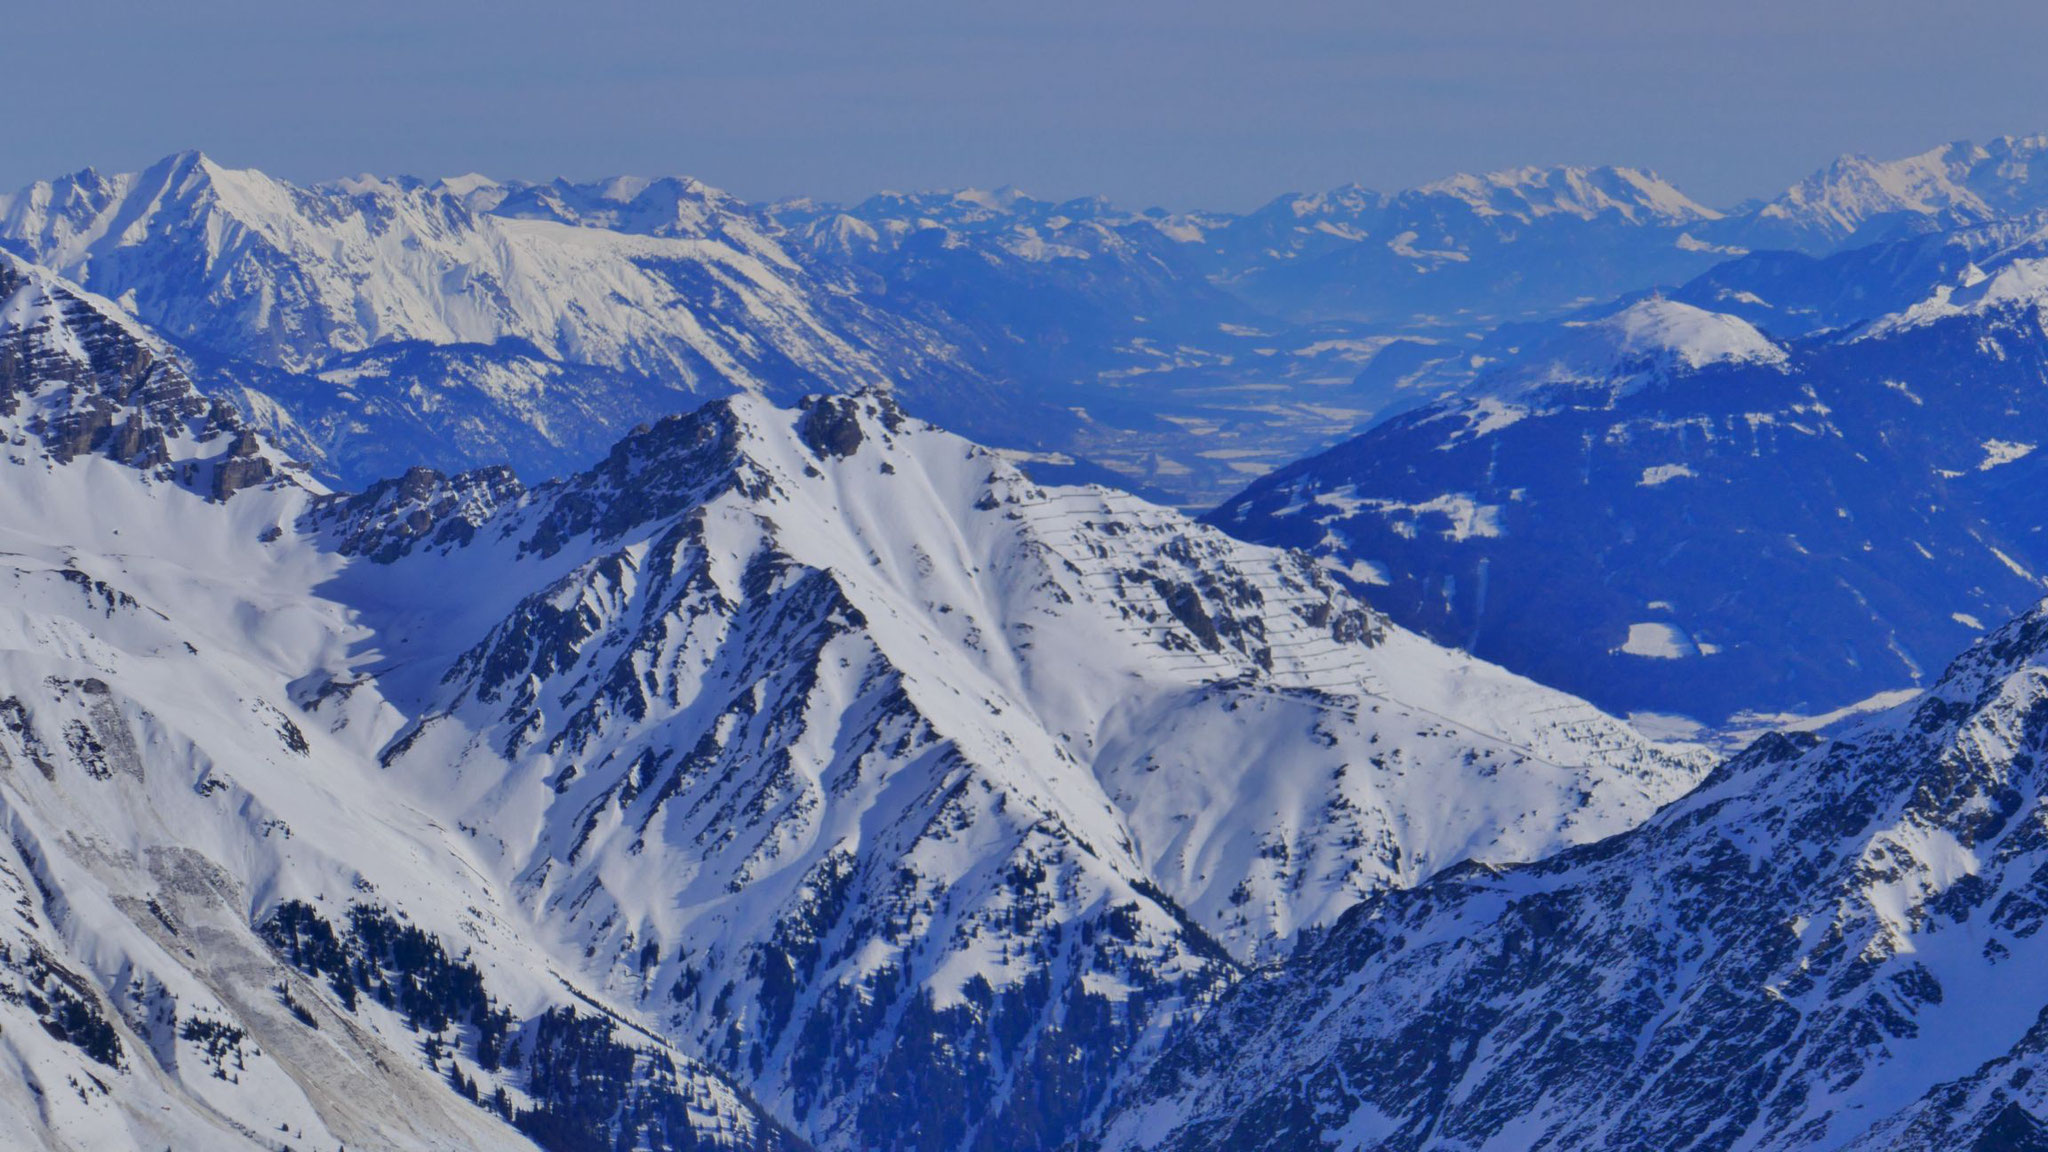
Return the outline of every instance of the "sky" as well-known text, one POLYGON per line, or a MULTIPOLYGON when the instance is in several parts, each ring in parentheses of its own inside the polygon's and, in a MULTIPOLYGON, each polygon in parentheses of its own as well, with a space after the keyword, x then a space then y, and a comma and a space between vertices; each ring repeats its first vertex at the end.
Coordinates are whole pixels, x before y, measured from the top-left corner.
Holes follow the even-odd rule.
POLYGON ((1348 0, 1034 0, 1030 4, 918 0, 204 0, 69 0, 12 7, 0 43, 0 73, 12 98, 0 147, 0 188, 92 166, 127 171, 186 147, 302 183, 360 173, 536 178, 687 173, 755 200, 801 195, 846 201, 882 189, 1016 185, 1043 197, 1102 194, 1128 206, 1245 210, 1281 193, 1356 182, 1394 190, 1462 171, 1556 162, 1650 167, 1709 205, 1773 193, 1840 153, 1910 155, 1951 139, 2048 131, 2048 5, 2034 0, 1689 0, 1348 0))

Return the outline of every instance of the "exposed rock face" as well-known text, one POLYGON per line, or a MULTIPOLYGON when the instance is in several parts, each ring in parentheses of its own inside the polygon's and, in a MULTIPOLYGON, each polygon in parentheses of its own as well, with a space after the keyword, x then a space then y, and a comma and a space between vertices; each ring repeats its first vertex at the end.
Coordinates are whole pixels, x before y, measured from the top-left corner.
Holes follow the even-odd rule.
POLYGON ((104 456, 160 480, 178 482, 223 500, 237 490, 270 480, 276 470, 274 456, 229 406, 202 397, 165 346, 130 322, 110 303, 94 298, 42 269, 0 251, 0 418, 16 422, 19 437, 31 437, 53 462, 64 463, 86 456, 104 456))
POLYGON ((503 506, 515 502, 526 490, 508 468, 485 469, 450 477, 425 467, 414 467, 395 480, 379 481, 358 494, 331 496, 317 503, 307 515, 307 524, 320 528, 332 527, 337 533, 336 547, 342 554, 363 556, 381 563, 390 563, 417 546, 447 548, 472 541, 479 526, 503 506))
POLYGON ((860 446, 862 435, 857 402, 849 397, 815 398, 806 406, 797 433, 804 443, 820 456, 844 457, 852 455, 860 446))
MULTIPOLYGON (((458 863, 463 843, 380 780, 375 754, 390 706, 347 654, 361 634, 346 609, 314 590, 354 554, 323 551, 297 524, 326 524, 294 469, 222 404, 203 399, 160 345, 103 302, 40 270, 0 258, 0 362, 8 365, 0 467, 0 823, 0 1055, 12 1070, 0 1086, 0 1129, 22 1147, 165 1148, 385 1147, 423 1152, 483 1147, 577 1149, 626 1143, 770 1152, 803 1147, 720 1074, 629 1021, 513 927, 492 887, 458 863)), ((396 554, 415 505, 463 522, 433 497, 440 478, 418 474, 357 502, 355 544, 396 554)))

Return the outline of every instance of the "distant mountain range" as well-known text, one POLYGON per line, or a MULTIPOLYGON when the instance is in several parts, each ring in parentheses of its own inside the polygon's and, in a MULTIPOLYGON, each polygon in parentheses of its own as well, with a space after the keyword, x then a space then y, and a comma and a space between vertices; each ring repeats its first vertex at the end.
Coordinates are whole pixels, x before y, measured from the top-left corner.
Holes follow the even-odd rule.
POLYGON ((549 474, 591 459, 632 423, 736 389, 785 396, 961 374, 944 349, 858 303, 850 289, 798 266, 745 205, 690 182, 513 191, 491 185, 362 180, 305 190, 187 152, 137 174, 105 176, 89 171, 22 191, 0 209, 0 232, 14 251, 114 300, 176 345, 211 391, 232 397, 282 444, 357 484, 423 461, 501 463, 549 474), (594 204, 610 206, 602 221, 645 229, 628 232, 581 226, 594 204))
POLYGON ((1093 199, 1054 204, 1009 191, 877 196, 858 205, 749 204, 688 178, 532 183, 366 177, 303 188, 186 152, 132 174, 79 173, 0 197, 0 245, 112 299, 173 344, 195 379, 325 474, 355 487, 417 463, 458 469, 504 463, 533 480, 587 466, 632 425, 737 389, 788 401, 809 391, 888 386, 918 411, 1002 447, 1031 452, 1046 479, 1112 479, 1192 505, 1221 500, 1248 479, 1333 442, 1390 406, 1414 402, 1417 364, 1467 352, 1481 333, 1503 322, 1539 320, 1653 284, 1683 282, 1752 247, 1822 255, 1876 240, 1981 222, 2039 205, 2028 167, 2042 140, 1960 144, 1894 163, 1845 158, 1770 201, 1723 213, 1697 204, 1654 175, 1626 168, 1536 168, 1454 178, 1395 195, 1355 188, 1283 197, 1252 214, 1130 212, 1093 199))
POLYGON ((1708 723, 1754 727, 1776 713, 1823 714, 1883 692, 1917 688, 1957 650, 2041 596, 2048 567, 2042 503, 2032 497, 2044 411, 2044 216, 2033 214, 1881 243, 1822 258, 1775 252, 1733 260, 1669 294, 1626 301, 1578 319, 1501 330, 1448 397, 1385 421, 1355 440, 1260 479, 1214 514, 1213 522, 1254 540, 1313 548, 1397 620, 1621 711, 1677 712, 1708 723))

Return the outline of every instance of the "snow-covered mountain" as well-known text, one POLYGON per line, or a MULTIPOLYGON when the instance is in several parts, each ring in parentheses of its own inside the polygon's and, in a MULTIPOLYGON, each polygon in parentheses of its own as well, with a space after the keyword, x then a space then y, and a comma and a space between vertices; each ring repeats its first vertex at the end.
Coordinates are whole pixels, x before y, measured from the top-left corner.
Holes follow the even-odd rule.
POLYGON ((1507 321, 1543 321, 1610 297, 1689 279, 1753 247, 1791 244, 1815 252, 2037 208, 2026 174, 2037 140, 1961 145, 1895 165, 1843 162, 1766 205, 1724 215, 1636 168, 1549 167, 1460 176, 1390 195, 1354 187, 1283 197, 1250 214, 1124 210, 1094 197, 1052 203, 1015 191, 885 194, 848 207, 800 201, 755 206, 689 178, 532 182, 363 176, 305 188, 185 152, 131 174, 78 173, 0 197, 0 246, 113 299, 172 343, 204 391, 230 398, 258 428, 329 478, 354 488, 419 463, 451 470, 506 463, 531 480, 584 468, 632 425, 735 391, 790 401, 804 393, 891 386, 916 410, 991 443, 1033 452, 1045 479, 1114 478, 1190 506, 1213 503, 1253 476, 1327 445, 1461 369, 1487 329, 1507 321))
POLYGON ((1898 261, 1912 272, 1892 279, 1897 291, 1910 294, 1910 304, 1868 320, 1854 335, 1856 339, 1874 339, 1896 332, 1925 327, 1953 318, 1966 318, 1981 324, 2038 313, 2048 302, 2048 213, 2038 213, 1949 234, 1940 245, 1919 244, 1915 262, 1898 261))
POLYGON ((1320 932, 1358 901, 1465 859, 1529 860, 1633 826, 1709 770, 1704 752, 1661 748, 1588 706, 1390 626, 1302 556, 1242 544, 1171 512, 1101 488, 1043 488, 995 453, 906 417, 882 394, 813 398, 796 410, 736 397, 634 432, 592 470, 528 490, 503 468, 451 477, 419 469, 355 495, 329 493, 191 385, 163 345, 113 304, 10 257, 2 271, 0 576, 12 589, 0 618, 0 881, 12 891, 0 940, 0 1123, 48 1147, 600 1147, 1054 1148, 1245 970, 1320 932))
POLYGON ((1530 866, 1469 866, 1359 908, 1295 962, 1240 984, 1112 1115, 1104 1149, 1431 1149, 1435 1148, 1988 1150, 2037 1148, 2048 1129, 2042 1074, 2044 984, 2039 974, 2044 830, 2040 749, 2048 734, 2048 608, 1999 629, 1958 660, 1924 698, 1829 741, 1772 735, 1725 765, 1701 788, 1631 833, 1530 866))
POLYGON ((184 152, 131 175, 87 172, 32 186, 0 202, 0 244, 112 299, 178 345, 213 391, 235 394, 270 433, 356 482, 423 459, 515 464, 541 476, 583 464, 632 424, 739 388, 782 396, 910 381, 940 387, 963 380, 941 341, 860 304, 851 288, 797 263, 744 204, 692 184, 503 188, 481 183, 362 179, 306 189, 184 152))
POLYGON ((1503 366, 1485 375, 1473 394, 1504 402, 1550 403, 1557 394, 1590 390, 1606 402, 1667 380, 1675 373, 1692 373, 1716 365, 1784 366, 1789 358, 1786 350, 1741 318, 1658 297, 1640 301, 1598 319, 1562 322, 1503 366))
MULTIPOLYGON (((1882 692, 1912 689, 1983 630, 2036 600, 2048 565, 2032 455, 2048 422, 2039 387, 2048 346, 2026 283, 2029 258, 1988 259, 1969 290, 1941 288, 1905 310, 1791 341, 1772 338, 1746 319, 1671 299, 1645 298, 1600 318, 1525 330, 1461 392, 1382 423, 1355 440, 1262 479, 1214 513, 1213 522, 1251 540, 1313 548, 1399 622, 1617 710, 1676 713, 1716 726, 1745 713, 1824 714, 1882 692)), ((1918 239, 1808 266, 1809 273, 1939 267, 1918 239)), ((1676 295, 1723 300, 1744 281, 1729 267, 1676 295)), ((1871 301, 1911 300, 1919 293, 1901 276, 1871 301)), ((1847 309, 1854 285, 1836 281, 1830 296, 1847 309)), ((1759 301, 1745 310, 1767 325, 1775 315, 1759 301)))
POLYGON ((1555 316, 1577 306, 1684 280, 1755 249, 1761 260, 1786 249, 1818 258, 1876 243, 1991 223, 2048 209, 2048 182, 2036 183, 2032 174, 2048 136, 2005 136, 1980 144, 1961 140, 1913 157, 1887 161, 1845 155, 1774 197, 1722 211, 1699 204, 1656 175, 1630 168, 1529 168, 1457 176, 1393 195, 1350 186, 1318 194, 1285 196, 1242 218, 1206 218, 1198 236, 1212 252, 1212 274, 1253 302, 1291 316, 1344 316, 1410 332, 1555 316))
POLYGON ((1817 185, 1800 203, 1856 243, 1912 215, 1941 227, 1830 255, 1752 252, 1664 293, 1636 288, 1731 257, 1742 226, 1629 169, 1528 169, 1386 196, 1348 188, 1232 219, 976 192, 756 208, 694 181, 354 180, 307 190, 180 156, 133 177, 77 176, 0 201, 0 889, 0 1127, 35 1147, 920 1149, 1435 1147, 1994 1148, 2043 1134, 2029 960, 2047 608, 1994 633, 1930 687, 1925 672, 2043 594, 2048 525, 2038 506, 2048 256, 2026 204, 2026 141, 1946 156, 1888 210, 1817 185), (1206 524, 1112 489, 1046 481, 1097 460, 1156 478, 1260 470, 1286 438, 1226 439, 1353 387, 1347 371, 1378 357, 1399 388, 1470 385, 1261 481, 1206 524), (1621 709, 1725 720, 1742 710, 1824 712, 1888 689, 1925 688, 1919 703, 1827 742, 1774 735, 1723 766, 1425 634, 1621 709), (1296 271, 1353 286, 1330 309, 1408 308, 1320 329, 1252 306, 1296 271), (1389 333, 1438 323, 1436 291, 1471 316, 1535 317, 1481 336, 1389 333), (1017 429, 1023 451, 982 447, 904 409, 1017 429), (336 493, 293 457, 315 461, 388 477, 336 493))
POLYGON ((1783 339, 1851 331, 1901 314, 1923 302, 1948 296, 1983 279, 1979 263, 1996 264, 2006 252, 2023 252, 2028 239, 2040 231, 2043 221, 2037 213, 1951 231, 1926 233, 1819 257, 1788 251, 1757 252, 1725 263, 1668 292, 1669 297, 1708 310, 1736 316, 1783 339))
POLYGON ((0 477, 0 604, 0 885, 8 893, 0 929, 0 1120, 10 1148, 562 1148, 626 1137, 725 1148, 799 1148, 728 1080, 605 1005, 565 962, 536 948, 516 906, 482 882, 465 835, 436 821, 390 786, 374 757, 375 687, 344 683, 363 727, 338 734, 309 723, 300 706, 366 636, 349 609, 317 593, 339 564, 291 529, 318 492, 220 406, 202 399, 161 347, 113 306, 9 257, 0 257, 0 477))
POLYGON ((1983 223, 2048 207, 2048 181, 2033 183, 2033 167, 2048 150, 2048 136, 2000 136, 1983 145, 1959 140, 1915 156, 1880 162, 1861 155, 1846 155, 1769 200, 1731 218, 1724 234, 1754 248, 1782 248, 1818 254, 1909 235, 1983 223))
POLYGON ((1527 167, 1482 174, 1462 174, 1422 186, 1406 196, 1410 199, 1447 198, 1463 202, 1480 216, 1503 217, 1526 223, 1555 215, 1588 220, 1611 214, 1635 224, 1688 225, 1719 218, 1721 214, 1698 203, 1656 174, 1633 168, 1527 167))
POLYGON ((1348 319, 1398 331, 1452 329, 1548 315, 1634 289, 1690 278, 1738 251, 1700 238, 1722 218, 1653 174, 1626 168, 1551 167, 1459 176, 1389 196, 1350 186, 1322 194, 1286 196, 1209 234, 1220 279, 1255 303, 1296 319, 1348 319))
POLYGON ((296 372, 317 372, 335 357, 389 345, 486 345, 523 340, 552 358, 635 373, 671 375, 686 395, 711 372, 756 389, 788 384, 793 372, 808 382, 872 383, 888 378, 873 349, 860 347, 811 309, 824 291, 788 283, 802 272, 736 200, 702 195, 694 215, 675 214, 670 227, 639 232, 579 226, 593 213, 499 212, 541 197, 535 189, 475 212, 476 186, 460 198, 445 184, 365 179, 301 189, 252 170, 226 170, 199 153, 182 153, 135 174, 103 176, 90 170, 27 188, 5 203, 0 232, 16 251, 112 298, 179 343, 296 372))
POLYGON ((723 240, 742 250, 772 251, 775 245, 757 207, 690 177, 637 178, 619 177, 593 182, 576 182, 560 179, 545 183, 502 183, 476 177, 437 181, 437 186, 460 198, 472 210, 510 219, 541 219, 623 233, 669 237, 723 240))
POLYGON ((1526 859, 1630 825, 1696 780, 1705 759, 1661 752, 1591 708, 1390 628, 1302 558, 1245 546, 1169 512, 1104 490, 1041 488, 993 453, 904 417, 883 397, 812 400, 800 413, 736 398, 630 437, 595 472, 482 507, 478 480, 422 481, 332 506, 330 537, 382 561, 342 580, 337 595, 377 607, 372 626, 407 659, 379 676, 418 718, 384 754, 388 765, 499 855, 492 866, 562 948, 584 952, 592 976, 752 1086, 769 1108, 826 1147, 1047 1147, 1085 1120, 1111 1084, 1255 960, 1275 955, 1361 898, 1470 856, 1526 859), (438 596, 402 603, 402 590, 486 586, 506 588, 451 618, 438 596))

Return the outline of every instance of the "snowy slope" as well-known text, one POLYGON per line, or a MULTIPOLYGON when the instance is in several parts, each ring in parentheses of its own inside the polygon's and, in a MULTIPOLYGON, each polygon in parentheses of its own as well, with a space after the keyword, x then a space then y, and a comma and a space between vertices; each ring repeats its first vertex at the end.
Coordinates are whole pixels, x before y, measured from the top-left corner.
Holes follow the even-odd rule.
POLYGON ((994 454, 912 420, 871 394, 780 410, 752 400, 724 401, 626 440, 597 471, 517 497, 480 479, 418 480, 317 511, 330 537, 375 560, 342 575, 331 593, 362 606, 388 659, 378 678, 416 716, 384 756, 448 822, 478 829, 493 875, 606 986, 751 1083, 767 1104, 825 1146, 924 1147, 936 1125, 949 1145, 1041 1147, 1085 1118, 1110 1083, 1235 977, 1240 961, 1270 956, 1365 896, 1466 858, 1525 859, 1628 826, 1698 779, 1705 757, 1664 751, 1586 706, 1388 627, 1299 557, 1244 546, 1161 509, 1100 489, 1041 489, 994 454), (435 588, 490 589, 451 614, 435 588))
MULTIPOLYGON (((294 692, 310 672, 347 665, 346 648, 362 634, 343 609, 310 592, 333 566, 312 549, 262 541, 302 508, 307 494, 289 487, 238 492, 225 509, 171 483, 138 484, 134 470, 96 457, 48 467, 8 465, 10 508, 0 529, 8 609, 0 626, 0 800, 11 843, 0 876, 15 889, 0 999, 13 1005, 0 1045, 15 1070, 7 1127, 37 1147, 372 1147, 453 1149, 527 1146, 513 1126, 450 1089, 456 1074, 480 1087, 485 1102, 503 1084, 515 1109, 544 1114, 551 1100, 540 1088, 547 1012, 587 1008, 563 983, 570 970, 532 945, 515 912, 479 882, 462 837, 425 817, 379 781, 376 761, 354 740, 302 723, 294 692), (343 1008, 337 981, 288 967, 258 931, 295 900, 342 924, 351 905, 421 926, 452 954, 473 955, 485 1002, 530 1067, 516 1070, 464 1039, 488 1018, 456 1009, 440 1029, 407 998, 383 1008, 372 993, 343 1008), (446 1041, 438 1066, 421 1062, 423 1032, 446 1041)), ((678 1067, 693 1125, 742 1147, 776 1131, 721 1079, 654 1043, 650 1059, 678 1067)), ((385 987, 407 988, 408 958, 389 961, 385 987)))
MULTIPOLYGON (((1614 398, 1669 378, 1675 373, 1692 373, 1717 365, 1782 367, 1790 360, 1787 351, 1743 319, 1660 297, 1639 301, 1599 319, 1561 322, 1547 338, 1534 341, 1502 367, 1482 375, 1468 394, 1503 402, 1542 405, 1559 391, 1591 390, 1614 398)), ((1509 417, 1508 409, 1488 409, 1495 421, 1509 417)))
POLYGON ((1867 307, 1863 322, 1845 336, 1859 340, 1876 339, 1908 329, 1922 328, 1960 317, 1983 325, 2035 322, 2048 298, 2048 215, 2037 213, 1947 233, 1939 238, 1874 248, 1873 255, 1888 255, 1899 270, 1884 286, 1891 290, 1879 298, 1886 307, 1867 307))
POLYGON ((1758 742, 1695 792, 1632 833, 1525 868, 1466 868, 1359 910, 1297 964, 1241 986, 1114 1116, 1103 1147, 1162 1149, 1444 1148, 1993 1149, 2037 1147, 2048 1106, 2041 1087, 2040 870, 2044 848, 2040 769, 2048 620, 2039 609, 1997 631, 1960 659, 1925 697, 1828 742, 1774 736, 1758 742))
POLYGON ((585 1133, 695 1131, 715 1147, 793 1146, 731 1083, 652 1037, 615 1022, 560 961, 537 948, 515 909, 482 883, 466 841, 387 787, 373 752, 396 713, 348 671, 366 634, 349 609, 315 592, 342 562, 291 529, 317 492, 217 406, 201 399, 159 346, 106 302, 10 258, 0 261, 0 429, 10 445, 0 464, 0 604, 0 885, 10 893, 0 924, 0 1128, 29 1148, 391 1148, 560 1147, 585 1133), (309 722, 300 705, 325 694, 354 722, 332 731, 309 722), (603 1062, 639 1067, 637 1083, 590 1078, 603 1062))
POLYGON ((0 1056, 22 1070, 4 1119, 48 1147, 377 1147, 796 1146, 789 1129, 830 1148, 1053 1147, 1257 960, 1280 955, 1366 897, 1469 858, 1526 860, 1630 826, 1691 785, 1711 764, 1698 750, 1660 748, 1590 707, 1393 629, 1302 556, 1250 547, 1117 492, 1035 485, 998 454, 908 418, 885 396, 723 401, 632 434, 593 470, 528 491, 504 468, 449 478, 421 469, 355 495, 329 494, 190 384, 166 348, 111 303, 9 257, 0 269, 6 501, 0 519, 0 816, 10 828, 0 878, 16 895, 0 928, 0 1056))

